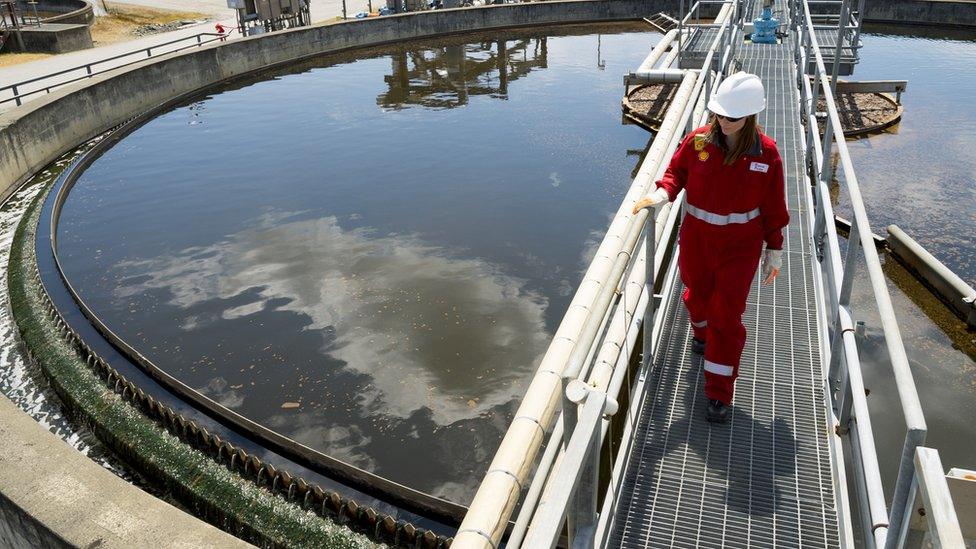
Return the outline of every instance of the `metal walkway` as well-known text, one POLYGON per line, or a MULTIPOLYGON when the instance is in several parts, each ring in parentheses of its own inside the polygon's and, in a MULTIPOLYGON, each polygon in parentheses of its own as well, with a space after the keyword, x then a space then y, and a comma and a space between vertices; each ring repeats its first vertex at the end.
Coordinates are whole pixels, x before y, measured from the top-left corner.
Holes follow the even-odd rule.
POLYGON ((803 170, 797 93, 791 42, 781 45, 743 45, 738 57, 745 71, 759 74, 766 86, 769 105, 759 118, 765 132, 776 140, 784 162, 791 219, 784 246, 784 270, 772 286, 761 286, 757 275, 743 320, 749 333, 737 383, 732 417, 727 425, 711 425, 704 420, 703 378, 700 361, 691 361, 688 316, 680 302, 681 284, 676 282, 666 316, 673 320, 663 333, 640 413, 609 542, 610 547, 838 547, 836 513, 827 436, 827 414, 817 337, 819 331, 812 275, 813 269, 806 207, 807 179, 803 170))

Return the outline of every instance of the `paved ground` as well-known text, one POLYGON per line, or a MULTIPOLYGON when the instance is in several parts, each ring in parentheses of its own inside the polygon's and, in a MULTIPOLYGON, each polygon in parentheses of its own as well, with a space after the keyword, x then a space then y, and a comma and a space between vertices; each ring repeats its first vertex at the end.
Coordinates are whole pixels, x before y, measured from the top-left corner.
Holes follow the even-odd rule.
MULTIPOLYGON (((131 4, 157 8, 206 13, 212 17, 213 21, 190 26, 174 31, 55 56, 36 61, 0 68, 0 86, 21 82, 45 75, 131 52, 139 52, 132 55, 97 66, 94 70, 99 71, 119 66, 146 58, 145 48, 206 32, 214 32, 214 25, 218 20, 230 28, 236 25, 234 11, 226 7, 226 0, 108 0, 108 8, 115 4, 131 4)), ((333 19, 342 15, 342 0, 311 0, 311 14, 313 22, 333 19)), ((347 0, 347 12, 350 17, 361 11, 366 10, 367 0, 347 0)), ((26 84, 18 88, 19 93, 42 89, 55 81, 49 80, 42 83, 26 84)), ((85 76, 85 69, 78 70, 59 76, 57 83, 85 76)), ((163 53, 189 45, 192 41, 185 41, 180 43, 156 48, 153 53, 163 53)), ((15 102, 0 103, 0 113, 16 107, 15 102)), ((2 90, 0 94, 0 102, 13 96, 11 90, 2 90)), ((374 8, 385 4, 385 0, 374 0, 374 8)), ((44 96, 42 92, 28 98, 31 99, 44 96)))
POLYGON ((105 0, 103 5, 103 0, 92 0, 99 8, 106 7, 110 9, 114 6, 125 5, 133 5, 182 11, 192 11, 221 17, 225 17, 232 12, 227 7, 226 0, 105 0))
POLYGON ((141 547, 247 548, 252 546, 219 530, 132 486, 77 451, 49 432, 0 394, 0 487, 0 547, 59 547, 63 544, 51 535, 59 536, 72 547, 120 548, 141 547), (39 528, 24 512, 46 525, 50 530, 39 528))
MULTIPOLYGON (((184 11, 194 11, 220 17, 227 17, 233 15, 231 10, 227 8, 226 0, 106 0, 109 8, 120 4, 146 6, 156 8, 184 11)), ((341 15, 342 7, 342 0, 311 0, 312 20, 316 21, 341 15)), ((365 10, 367 0, 347 0, 347 10, 350 16, 359 11, 365 10)), ((375 10, 380 4, 385 5, 385 0, 374 0, 373 5, 375 10)), ((92 0, 100 5, 103 0, 92 0)))

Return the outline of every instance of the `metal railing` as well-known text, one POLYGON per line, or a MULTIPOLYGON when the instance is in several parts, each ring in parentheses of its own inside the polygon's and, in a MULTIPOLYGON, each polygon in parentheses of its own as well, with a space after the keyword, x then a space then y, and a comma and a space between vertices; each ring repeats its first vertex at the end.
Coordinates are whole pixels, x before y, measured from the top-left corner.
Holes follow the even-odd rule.
MULTIPOLYGON (((599 482, 601 450, 610 427, 610 418, 619 408, 614 395, 630 395, 629 365, 637 336, 643 326, 643 369, 649 365, 657 332, 650 327, 660 325, 662 312, 655 303, 667 296, 654 296, 654 286, 669 250, 657 246, 657 241, 668 242, 677 228, 678 206, 665 205, 660 210, 643 210, 635 216, 611 272, 593 306, 562 373, 562 415, 551 436, 547 450, 532 481, 508 542, 507 547, 553 547, 565 525, 570 547, 592 547, 598 536, 597 496, 602 487, 599 482)), ((672 105, 665 119, 678 131, 667 132, 664 123, 652 147, 662 140, 667 151, 661 162, 654 159, 645 162, 653 164, 646 173, 656 179, 662 175, 669 159, 686 133, 706 116, 704 107, 712 91, 729 66, 742 25, 738 0, 721 2, 729 8, 712 27, 719 28, 700 70, 683 71, 685 79, 678 80, 692 89, 688 101, 672 105)), ((662 76, 671 76, 669 69, 658 70, 662 76)), ((611 490, 608 498, 614 498, 617 491, 611 490)))
MULTIPOLYGON (((901 547, 905 540, 918 472, 914 461, 926 438, 927 428, 873 236, 834 98, 842 50, 851 12, 849 0, 843 0, 831 70, 827 70, 818 42, 808 1, 793 0, 790 5, 793 27, 798 34, 794 56, 798 68, 797 83, 801 93, 801 116, 806 125, 805 151, 813 185, 815 212, 813 236, 824 289, 826 330, 829 343, 828 387, 839 434, 847 436, 850 443, 855 492, 858 501, 865 546, 870 547, 901 547), (906 432, 890 509, 886 503, 858 352, 855 321, 851 299, 855 275, 863 261, 878 312, 906 426, 906 432), (835 152, 853 213, 853 219, 845 257, 842 261, 829 187, 835 174, 832 162, 835 152), (826 110, 818 112, 821 90, 826 110), (818 121, 822 117, 825 128, 821 139, 818 121)), ((933 481, 922 483, 924 500, 951 504, 947 486, 933 481)), ((947 515, 929 518, 940 522, 932 528, 942 533, 959 530, 958 522, 946 525, 947 515)))
POLYGON ((134 64, 156 56, 168 54, 203 45, 217 41, 226 40, 229 34, 211 33, 207 32, 185 37, 157 44, 48 74, 7 85, 0 87, 0 94, 11 93, 11 97, 0 99, 0 105, 14 100, 17 106, 21 106, 23 98, 40 93, 49 93, 55 88, 89 78, 102 73, 134 64), (110 66, 101 70, 94 70, 98 66, 129 57, 138 57, 127 62, 110 66), (81 75, 62 80, 53 81, 59 77, 83 71, 81 75), (191 40, 191 44, 171 49, 166 47, 191 40), (27 91, 21 91, 24 87, 33 84, 39 84, 37 88, 27 91), (155 56, 152 50, 156 50, 155 56))

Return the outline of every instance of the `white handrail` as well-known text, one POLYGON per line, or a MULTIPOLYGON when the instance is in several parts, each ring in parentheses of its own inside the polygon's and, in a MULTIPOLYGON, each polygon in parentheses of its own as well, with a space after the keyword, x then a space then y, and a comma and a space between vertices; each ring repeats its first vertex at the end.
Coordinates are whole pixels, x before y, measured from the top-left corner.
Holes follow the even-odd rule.
MULTIPOLYGON (((823 277, 827 282, 832 343, 830 347, 830 381, 836 383, 837 392, 831 396, 842 434, 849 429, 855 476, 855 489, 860 500, 865 542, 870 539, 876 546, 901 547, 907 528, 917 470, 915 459, 917 449, 924 443, 927 428, 882 268, 874 243, 870 225, 837 110, 833 93, 828 93, 837 79, 840 54, 849 30, 845 23, 851 7, 848 0, 843 0, 838 37, 831 74, 827 72, 817 39, 808 1, 794 2, 795 28, 800 34, 796 55, 801 74, 805 74, 811 61, 815 62, 812 85, 804 78, 800 85, 803 111, 808 125, 807 157, 813 167, 817 213, 814 237, 823 266, 823 277), (890 511, 885 504, 884 494, 863 384, 851 311, 851 295, 856 269, 862 257, 864 262, 878 311, 906 425, 906 434, 890 511), (846 260, 842 263, 833 218, 828 185, 833 174, 829 162, 833 145, 836 149, 854 216, 846 260), (821 141, 817 124, 819 90, 824 90, 823 98, 826 105, 826 129, 821 141)), ((928 494, 937 499, 948 498, 947 487, 944 492, 928 494)), ((860 22, 851 39, 858 40, 860 22)))

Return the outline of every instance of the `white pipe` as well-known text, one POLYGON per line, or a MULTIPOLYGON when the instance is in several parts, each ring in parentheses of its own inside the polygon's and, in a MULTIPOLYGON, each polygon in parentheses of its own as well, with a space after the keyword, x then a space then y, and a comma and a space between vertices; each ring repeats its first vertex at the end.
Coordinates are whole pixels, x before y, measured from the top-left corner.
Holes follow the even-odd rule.
POLYGON ((656 63, 671 45, 677 35, 677 30, 673 29, 666 33, 651 51, 635 72, 637 74, 648 72, 653 69, 656 63))

